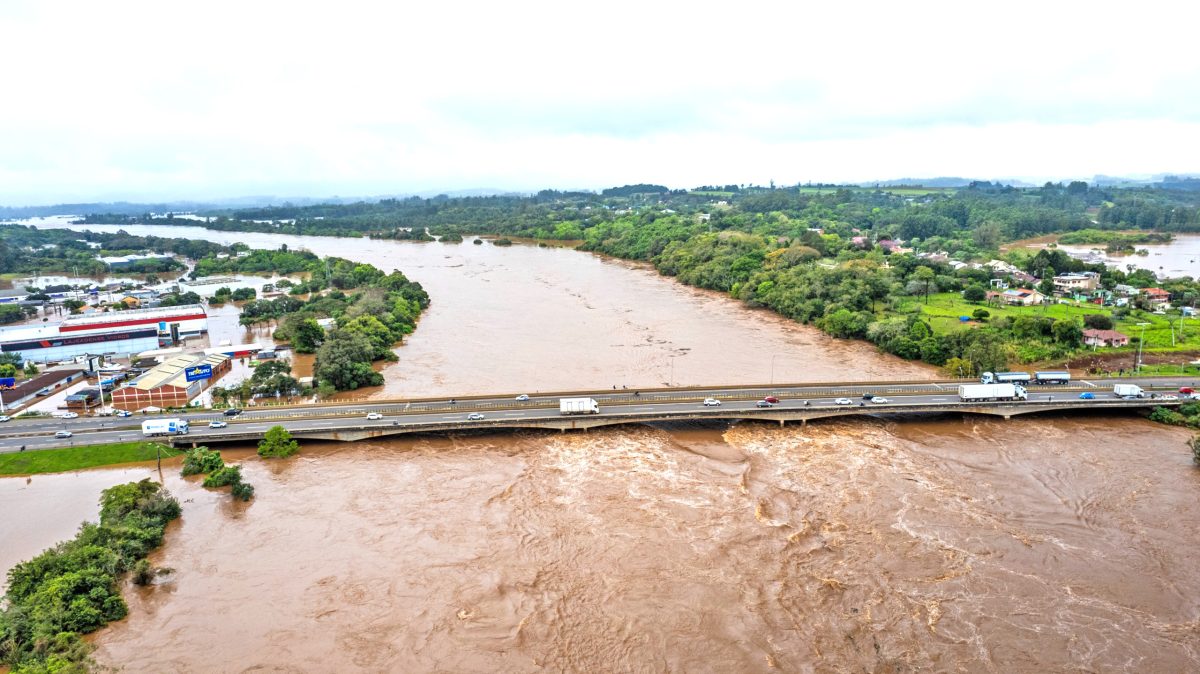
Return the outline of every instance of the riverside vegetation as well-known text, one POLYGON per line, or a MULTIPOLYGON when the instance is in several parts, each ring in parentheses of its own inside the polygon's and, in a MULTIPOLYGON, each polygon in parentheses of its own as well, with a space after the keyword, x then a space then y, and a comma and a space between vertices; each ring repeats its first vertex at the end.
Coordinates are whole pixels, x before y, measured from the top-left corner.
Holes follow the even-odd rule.
POLYGON ((92 647, 81 637, 127 615, 128 608, 119 591, 118 580, 132 570, 135 582, 149 582, 155 573, 144 558, 161 543, 167 523, 181 515, 180 503, 158 484, 148 479, 112 487, 101 492, 99 523, 85 522, 74 539, 60 543, 30 560, 14 566, 8 573, 8 588, 0 614, 0 662, 12 668, 13 674, 79 673, 88 671, 92 664, 89 654, 92 647))

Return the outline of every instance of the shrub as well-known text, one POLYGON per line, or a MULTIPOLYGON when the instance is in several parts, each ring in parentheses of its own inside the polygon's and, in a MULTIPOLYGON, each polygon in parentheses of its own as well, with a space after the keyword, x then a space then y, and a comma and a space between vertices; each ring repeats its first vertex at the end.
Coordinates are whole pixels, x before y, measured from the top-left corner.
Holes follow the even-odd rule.
POLYGON ((248 483, 240 481, 232 485, 231 495, 235 498, 248 502, 254 493, 254 487, 248 483))
POLYGON ((197 474, 211 473, 224 467, 223 459, 218 451, 210 450, 206 447, 200 447, 187 451, 180 475, 187 476, 197 474))
POLYGON ((298 443, 293 439, 288 431, 281 426, 276 425, 267 431, 263 439, 258 446, 258 454, 263 457, 274 457, 285 458, 292 455, 298 451, 298 443))
POLYGON ((242 479, 240 466, 225 466, 208 475, 203 482, 203 486, 207 488, 218 488, 240 483, 242 479))

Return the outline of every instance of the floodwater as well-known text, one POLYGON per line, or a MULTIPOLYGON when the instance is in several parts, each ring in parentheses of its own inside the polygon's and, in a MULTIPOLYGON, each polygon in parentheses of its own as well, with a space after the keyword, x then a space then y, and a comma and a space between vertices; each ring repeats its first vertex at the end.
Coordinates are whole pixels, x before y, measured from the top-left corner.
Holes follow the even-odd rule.
MULTIPOLYGON (((245 451, 228 452, 258 491, 247 505, 178 477, 177 464, 164 462, 165 483, 183 502, 183 515, 151 562, 174 570, 149 588, 125 587, 131 616, 94 635, 99 662, 131 672, 399 672, 676 671, 719 672, 893 672, 1200 671, 1200 477, 1184 444, 1190 433, 1137 419, 1096 415, 1000 419, 968 417, 838 420, 783 428, 769 424, 636 426, 572 433, 469 434, 348 443, 308 443, 292 460, 262 461, 245 451)), ((338 253, 359 260, 353 246, 367 245, 379 267, 398 267, 429 287, 435 305, 388 371, 389 378, 413 378, 391 390, 494 390, 514 376, 544 388, 581 385, 599 375, 655 384, 673 354, 678 382, 762 380, 764 361, 777 352, 775 379, 913 377, 929 372, 859 345, 829 342, 811 331, 659 277, 646 269, 567 251, 350 241, 338 253), (473 355, 473 346, 491 341, 509 354, 492 364, 473 355), (581 340, 562 359, 560 333, 581 340), (450 318, 470 326, 454 338, 450 318)), ((94 516, 100 488, 157 473, 137 467, 0 480, 0 541, 0 568, 70 535, 79 521, 94 516)))
POLYGON ((1101 262, 1111 267, 1125 270, 1130 266, 1136 269, 1146 269, 1155 273, 1159 278, 1200 277, 1200 234, 1176 234, 1171 242, 1164 244, 1135 244, 1135 249, 1148 251, 1148 255, 1112 255, 1105 252, 1104 246, 1082 245, 1058 245, 1060 249, 1076 257, 1096 262, 1101 262))

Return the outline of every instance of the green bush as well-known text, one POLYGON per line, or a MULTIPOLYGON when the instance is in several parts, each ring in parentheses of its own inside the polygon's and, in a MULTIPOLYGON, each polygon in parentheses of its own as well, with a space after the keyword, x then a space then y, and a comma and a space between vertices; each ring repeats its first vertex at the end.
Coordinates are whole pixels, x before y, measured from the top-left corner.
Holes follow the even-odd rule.
POLYGON ((263 457, 272 457, 285 458, 294 454, 298 451, 298 443, 293 439, 288 431, 281 426, 276 425, 267 431, 263 439, 258 446, 258 454, 263 457))
POLYGON ((220 469, 225 465, 219 451, 210 450, 206 447, 200 447, 188 451, 185 456, 181 472, 181 476, 210 473, 220 469))
POLYGON ((242 479, 241 470, 240 466, 225 466, 208 475, 203 482, 203 486, 207 488, 218 488, 235 484, 241 483, 242 479))

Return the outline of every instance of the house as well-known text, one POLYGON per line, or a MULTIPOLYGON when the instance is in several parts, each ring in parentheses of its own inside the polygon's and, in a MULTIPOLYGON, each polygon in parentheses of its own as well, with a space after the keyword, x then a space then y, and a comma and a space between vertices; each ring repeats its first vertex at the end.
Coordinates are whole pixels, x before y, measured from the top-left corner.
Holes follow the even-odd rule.
POLYGON ((1113 347, 1126 346, 1129 342, 1129 337, 1117 331, 1112 330, 1086 329, 1083 331, 1084 339, 1084 343, 1089 346, 1096 346, 1113 347))
POLYGON ((1017 288, 1015 289, 1009 289, 999 294, 999 300, 1009 305, 1030 306, 1042 303, 1045 298, 1043 294, 1036 290, 1025 288, 1017 288))
POLYGON ((994 259, 982 265, 989 269, 994 273, 1002 275, 1011 275, 1020 272, 1020 269, 1014 265, 1003 261, 994 259))
POLYGON ((1036 285, 1040 280, 1031 274, 1019 270, 1011 273, 1012 279, 1016 282, 1025 285, 1036 285))
POLYGON ((1077 273, 1060 274, 1054 277, 1053 282, 1056 291, 1068 292, 1080 290, 1087 291, 1092 291, 1099 287, 1100 275, 1095 272, 1083 272, 1077 273))
POLYGON ((901 247, 901 242, 896 240, 888 239, 883 239, 878 242, 878 244, 882 250, 890 255, 899 251, 901 247))
POLYGON ((1141 291, 1145 296, 1152 307, 1159 307, 1170 303, 1170 292, 1159 288, 1146 288, 1141 291))
POLYGON ((1136 287, 1124 284, 1118 284, 1114 286, 1114 292, 1121 296, 1129 297, 1138 295, 1141 291, 1136 287))
POLYGON ((127 295, 119 300, 119 303, 124 304, 128 308, 133 309, 140 308, 141 304, 141 300, 137 297, 131 295, 127 295))
POLYGON ((993 278, 989 280, 989 282, 991 287, 1003 290, 1009 288, 1009 284, 1003 279, 999 278, 993 278))

